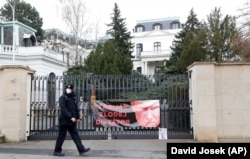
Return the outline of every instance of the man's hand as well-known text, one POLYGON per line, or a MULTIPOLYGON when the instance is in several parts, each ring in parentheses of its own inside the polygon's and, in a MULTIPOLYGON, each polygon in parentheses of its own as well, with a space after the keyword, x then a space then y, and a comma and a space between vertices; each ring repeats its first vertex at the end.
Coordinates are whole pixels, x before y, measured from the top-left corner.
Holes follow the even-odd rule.
POLYGON ((76 118, 72 117, 71 120, 72 122, 76 122, 76 118))

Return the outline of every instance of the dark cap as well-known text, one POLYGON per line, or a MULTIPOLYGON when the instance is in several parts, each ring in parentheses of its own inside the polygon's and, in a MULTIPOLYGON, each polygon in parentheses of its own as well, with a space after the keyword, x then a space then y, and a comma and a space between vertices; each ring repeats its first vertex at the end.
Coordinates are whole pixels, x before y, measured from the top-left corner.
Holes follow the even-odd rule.
POLYGON ((73 84, 69 84, 65 86, 67 87, 65 88, 73 89, 74 85, 73 87, 73 84))

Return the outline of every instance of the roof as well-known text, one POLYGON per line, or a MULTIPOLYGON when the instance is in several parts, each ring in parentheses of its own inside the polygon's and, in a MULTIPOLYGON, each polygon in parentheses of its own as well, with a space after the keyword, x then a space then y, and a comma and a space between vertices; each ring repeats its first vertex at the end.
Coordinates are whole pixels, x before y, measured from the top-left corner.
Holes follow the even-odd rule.
POLYGON ((167 18, 162 18, 154 19, 140 20, 136 21, 137 24, 140 23, 156 22, 163 21, 169 21, 178 20, 178 22, 180 18, 178 17, 171 17, 167 18))
MULTIPOLYGON (((15 25, 18 25, 23 28, 27 30, 29 30, 33 32, 37 32, 37 30, 26 25, 18 21, 14 21, 15 25)), ((0 22, 0 26, 13 26, 13 21, 9 21, 7 22, 0 22)))
POLYGON ((171 29, 170 26, 171 26, 170 24, 174 22, 176 22, 180 24, 179 18, 177 17, 171 17, 173 18, 169 18, 155 19, 143 20, 137 21, 137 23, 135 27, 138 26, 142 25, 144 27, 144 31, 151 31, 153 29, 153 25, 158 23, 162 25, 162 30, 166 30, 171 29))

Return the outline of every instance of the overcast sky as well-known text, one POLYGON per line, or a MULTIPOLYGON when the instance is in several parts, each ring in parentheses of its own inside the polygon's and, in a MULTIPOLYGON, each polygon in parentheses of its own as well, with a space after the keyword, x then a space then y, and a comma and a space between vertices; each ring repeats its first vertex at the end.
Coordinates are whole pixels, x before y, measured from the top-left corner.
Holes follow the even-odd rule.
MULTIPOLYGON (((206 16, 216 7, 220 7, 223 15, 229 14, 230 15, 238 15, 241 13, 237 10, 243 7, 248 0, 85 0, 88 10, 89 18, 88 16, 89 22, 93 23, 99 18, 100 35, 105 33, 107 29, 105 24, 110 23, 110 15, 112 12, 114 5, 115 1, 118 5, 121 12, 122 18, 126 18, 127 26, 130 32, 136 24, 136 21, 141 20, 156 19, 161 18, 176 17, 180 18, 181 23, 185 23, 191 9, 194 8, 194 12, 198 15, 199 20, 206 19, 206 16)), ((62 20, 61 11, 59 4, 59 0, 24 0, 29 3, 36 8, 40 15, 43 19, 43 29, 58 28, 65 32, 69 32, 68 28, 65 25, 62 20)), ((5 0, 0 0, 0 7, 7 1, 5 0)))

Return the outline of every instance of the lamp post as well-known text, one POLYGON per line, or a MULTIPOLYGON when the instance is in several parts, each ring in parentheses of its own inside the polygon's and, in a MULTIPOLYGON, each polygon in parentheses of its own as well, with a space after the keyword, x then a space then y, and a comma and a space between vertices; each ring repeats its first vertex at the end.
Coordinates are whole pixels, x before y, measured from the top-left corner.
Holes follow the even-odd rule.
POLYGON ((10 6, 12 10, 13 17, 12 21, 13 19, 12 23, 13 21, 13 37, 12 42, 13 40, 12 53, 12 64, 16 63, 15 62, 15 2, 17 1, 13 0, 13 6, 10 1, 11 0, 7 1, 10 6))

